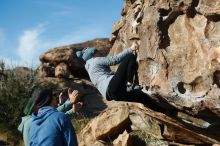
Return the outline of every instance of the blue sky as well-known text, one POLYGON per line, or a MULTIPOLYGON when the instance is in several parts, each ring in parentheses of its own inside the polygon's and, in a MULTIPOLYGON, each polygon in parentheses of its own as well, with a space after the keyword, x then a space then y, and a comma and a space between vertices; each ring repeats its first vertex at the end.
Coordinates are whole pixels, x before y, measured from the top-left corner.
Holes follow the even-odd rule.
POLYGON ((85 41, 99 37, 110 37, 113 24, 119 19, 123 4, 123 0, 0 0, 0 16, 1 20, 0 25, 0 59, 6 61, 10 65, 36 66, 39 62, 39 55, 51 48, 85 41))

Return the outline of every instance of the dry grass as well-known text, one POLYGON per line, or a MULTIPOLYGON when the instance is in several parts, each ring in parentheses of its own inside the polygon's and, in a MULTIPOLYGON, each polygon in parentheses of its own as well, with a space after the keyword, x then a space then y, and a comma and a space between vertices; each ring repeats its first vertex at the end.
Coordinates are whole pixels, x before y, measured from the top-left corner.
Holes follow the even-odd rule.
POLYGON ((91 119, 91 118, 86 117, 82 115, 81 115, 77 117, 73 119, 72 118, 72 123, 74 127, 76 134, 80 133, 81 130, 88 124, 91 119))

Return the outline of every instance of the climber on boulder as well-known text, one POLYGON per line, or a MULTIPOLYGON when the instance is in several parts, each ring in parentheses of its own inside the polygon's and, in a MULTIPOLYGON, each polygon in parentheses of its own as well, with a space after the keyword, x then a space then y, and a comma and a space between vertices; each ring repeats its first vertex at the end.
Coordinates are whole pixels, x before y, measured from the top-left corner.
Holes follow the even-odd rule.
POLYGON ((77 57, 81 58, 86 62, 85 67, 87 71, 92 82, 96 87, 102 95, 104 98, 105 96, 107 100, 111 100, 126 101, 127 94, 128 94, 134 91, 139 91, 143 88, 139 85, 134 83, 134 76, 138 68, 138 65, 136 61, 136 52, 139 48, 139 46, 137 42, 133 42, 130 48, 123 51, 115 56, 113 56, 99 57, 98 52, 95 48, 88 48, 85 50, 76 52, 77 57), (113 72, 109 67, 115 65, 119 64, 120 62, 120 64, 116 72, 113 72))

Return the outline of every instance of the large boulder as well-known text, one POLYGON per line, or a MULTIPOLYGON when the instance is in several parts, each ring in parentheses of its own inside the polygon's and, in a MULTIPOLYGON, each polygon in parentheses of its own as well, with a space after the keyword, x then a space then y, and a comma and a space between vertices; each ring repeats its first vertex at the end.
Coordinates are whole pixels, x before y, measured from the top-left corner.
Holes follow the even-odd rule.
POLYGON ((68 78, 70 74, 70 72, 67 65, 64 63, 60 63, 60 64, 56 66, 55 71, 55 77, 61 77, 68 78))
POLYGON ((139 71, 138 69, 139 83, 144 87, 143 91, 151 95, 156 95, 163 98, 180 110, 183 110, 191 114, 205 118, 209 115, 213 118, 219 119, 219 99, 220 95, 216 88, 220 89, 220 45, 219 41, 220 35, 220 28, 219 1, 215 0, 174 0, 152 0, 148 1, 144 0, 126 0, 124 6, 121 19, 113 26, 113 46, 110 52, 110 55, 114 55, 129 47, 133 41, 138 41, 140 44, 138 55, 139 71))
POLYGON ((111 44, 108 38, 99 38, 90 41, 82 42, 84 43, 74 44, 68 45, 55 48, 53 48, 44 53, 40 55, 40 60, 42 63, 38 68, 37 73, 39 77, 62 77, 66 78, 69 74, 76 77, 88 77, 84 67, 85 62, 75 56, 76 51, 82 50, 88 47, 92 47, 96 48, 101 56, 105 56, 108 54, 111 47, 111 44), (65 66, 64 68, 64 64, 66 64, 65 66), (62 69, 62 74, 61 72, 62 69))
POLYGON ((71 61, 71 59, 76 55, 74 55, 76 51, 81 50, 85 48, 92 47, 96 48, 102 52, 102 55, 105 56, 107 55, 111 47, 111 45, 109 39, 105 38, 99 38, 97 39, 96 39, 77 44, 73 44, 59 47, 53 48, 46 52, 42 54, 41 53, 40 60, 42 62, 47 62, 55 64, 58 63, 62 62, 66 62, 71 61))
POLYGON ((220 2, 217 0, 201 0, 198 2, 198 6, 196 8, 197 11, 206 16, 208 16, 214 19, 215 17, 218 21, 219 20, 219 16, 217 15, 220 15, 220 2))
POLYGON ((120 106, 112 108, 109 110, 100 114, 100 115, 91 121, 81 132, 79 136, 80 144, 81 145, 85 144, 86 145, 93 145, 93 142, 94 144, 96 140, 101 140, 115 135, 119 133, 124 131, 128 126, 129 128, 129 114, 128 107, 123 105, 120 106))
POLYGON ((51 49, 48 51, 42 54, 41 53, 40 60, 42 62, 50 63, 56 65, 61 62, 67 62, 71 60, 72 59, 73 51, 73 50, 66 48, 61 49, 55 48, 56 49, 51 49))
POLYGON ((116 146, 133 146, 133 144, 134 146, 133 141, 131 137, 127 132, 126 129, 123 133, 118 136, 118 138, 113 141, 113 145, 116 146))

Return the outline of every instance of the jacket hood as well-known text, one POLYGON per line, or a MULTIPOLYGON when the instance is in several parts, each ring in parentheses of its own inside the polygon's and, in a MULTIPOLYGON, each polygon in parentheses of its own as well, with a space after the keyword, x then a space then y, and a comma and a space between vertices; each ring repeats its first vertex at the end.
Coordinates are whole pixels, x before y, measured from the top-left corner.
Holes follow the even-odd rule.
POLYGON ((38 113, 33 113, 32 115, 33 121, 35 121, 37 125, 41 125, 47 118, 48 117, 53 113, 57 111, 55 108, 48 106, 47 106, 40 108, 38 111, 38 113))
POLYGON ((28 122, 31 117, 32 119, 32 116, 31 115, 27 115, 27 116, 22 117, 22 120, 19 126, 18 127, 18 131, 22 133, 23 133, 24 129, 24 124, 25 126, 26 122, 28 122))

